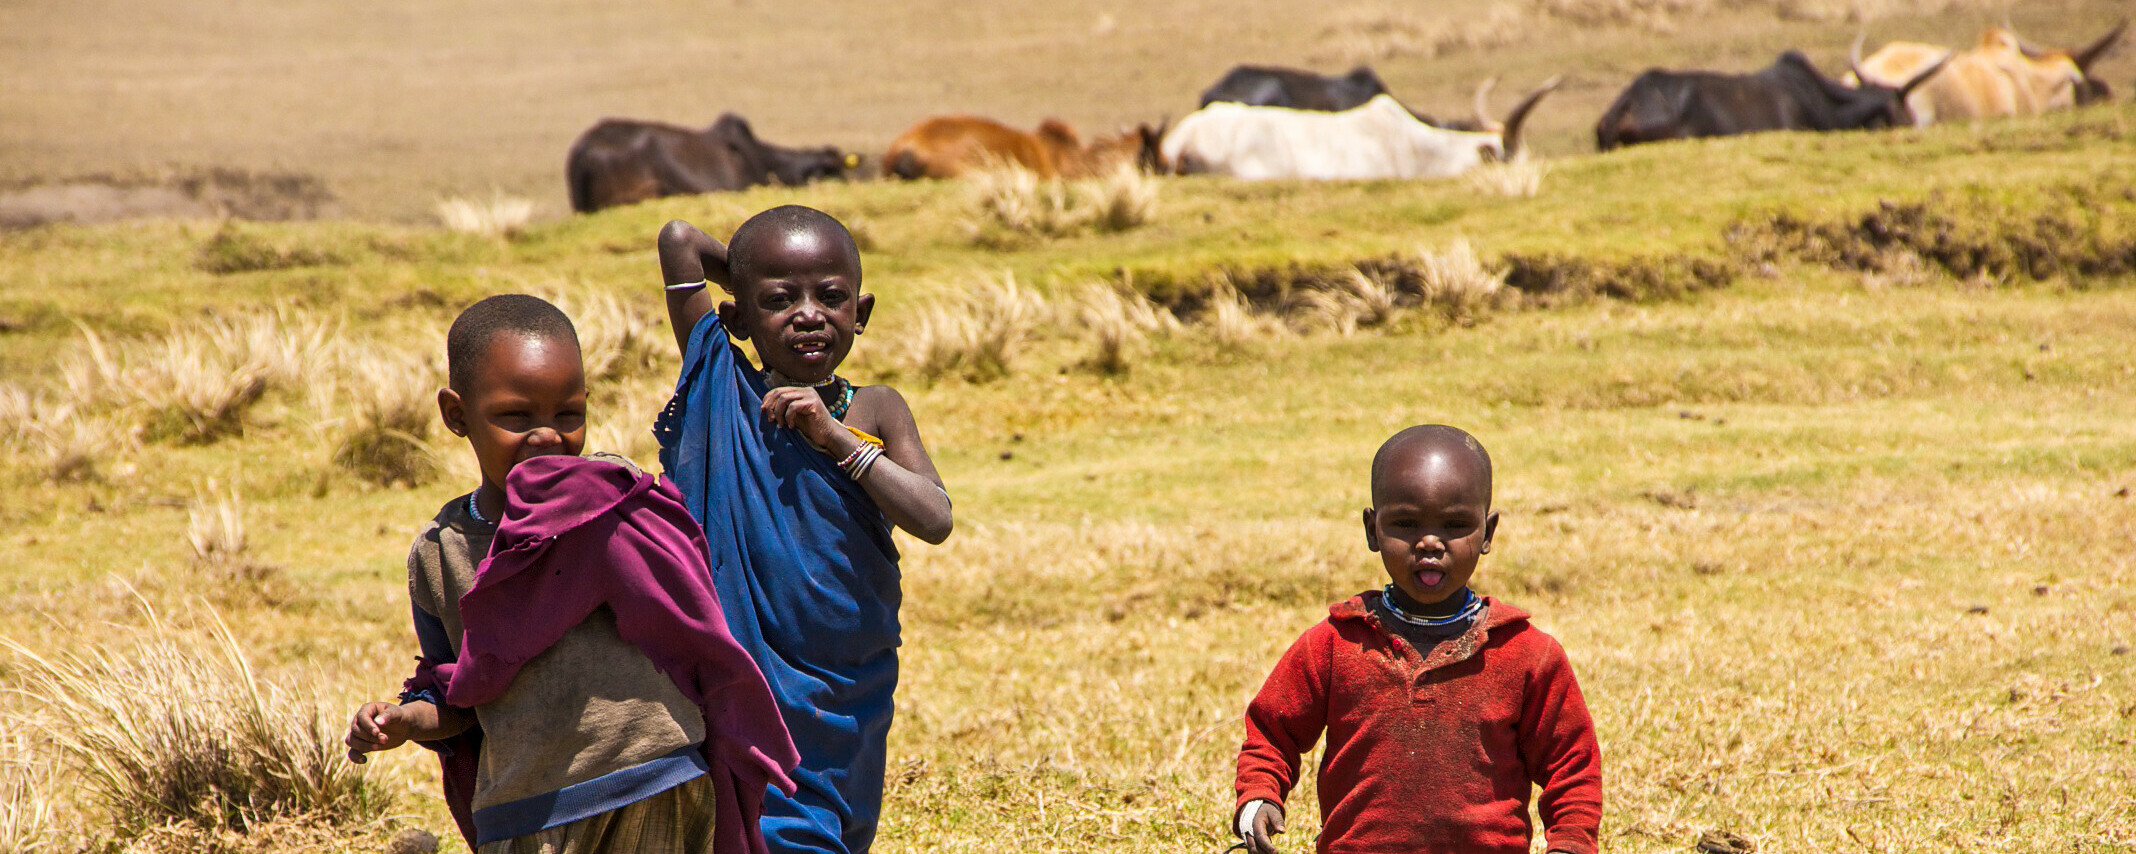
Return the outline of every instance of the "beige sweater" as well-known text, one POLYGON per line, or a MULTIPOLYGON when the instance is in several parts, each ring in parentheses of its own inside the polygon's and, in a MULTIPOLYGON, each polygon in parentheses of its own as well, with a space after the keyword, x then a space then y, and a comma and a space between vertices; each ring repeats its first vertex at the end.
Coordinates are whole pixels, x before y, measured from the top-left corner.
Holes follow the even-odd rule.
MULTIPOLYGON (((505 695, 474 710, 485 735, 472 805, 476 810, 548 793, 653 760, 705 739, 702 713, 641 651, 618 636, 614 615, 604 607, 524 666, 505 695)), ((463 639, 458 600, 475 582, 476 569, 489 548, 496 526, 475 521, 462 498, 446 504, 416 540, 408 560, 410 597, 416 608, 440 621, 456 655, 463 639)))

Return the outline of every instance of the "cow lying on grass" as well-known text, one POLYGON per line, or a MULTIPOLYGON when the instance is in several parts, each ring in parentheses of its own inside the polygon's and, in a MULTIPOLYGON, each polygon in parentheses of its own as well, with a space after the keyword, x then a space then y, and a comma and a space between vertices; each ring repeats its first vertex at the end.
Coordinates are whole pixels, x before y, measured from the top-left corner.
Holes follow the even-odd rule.
POLYGON ((1511 159, 1519 154, 1521 127, 1531 110, 1560 82, 1554 78, 1529 94, 1507 117, 1504 132, 1451 130, 1422 122, 1389 95, 1378 95, 1357 108, 1340 112, 1322 112, 1215 102, 1180 120, 1164 137, 1161 155, 1179 174, 1211 174, 1247 178, 1404 178, 1457 176, 1486 161, 1511 159))
POLYGON ((1069 124, 1049 117, 1030 133, 981 116, 956 115, 930 117, 919 122, 896 137, 886 151, 883 161, 884 173, 906 179, 958 177, 972 171, 1003 165, 1019 166, 1044 178, 1085 178, 1103 174, 1128 162, 1147 172, 1163 172, 1156 153, 1162 129, 1145 124, 1086 146, 1069 124))
MULTIPOLYGON (((1767 68, 1747 74, 1649 69, 1632 82, 1596 125, 1597 148, 1603 152, 1624 145, 1680 138, 1718 136, 1774 130, 1848 130, 1911 125, 1915 122, 1906 102, 1907 95, 1942 68, 1947 56, 1897 87, 1872 84, 1854 88, 1821 74, 1800 51, 1788 50, 1767 68)), ((1859 41, 1855 42, 1852 64, 1859 69, 1859 41)))
POLYGON ((834 147, 790 148, 760 142, 745 118, 726 112, 712 125, 700 131, 672 125, 624 119, 604 119, 577 139, 567 157, 567 179, 573 210, 583 213, 669 195, 741 190, 770 182, 796 186, 821 178, 839 178, 858 161, 834 147))
POLYGON ((1906 99, 1918 125, 2004 116, 2036 114, 2106 99, 2111 91, 2104 81, 2091 76, 2090 67, 2112 49, 2129 23, 2124 20, 2099 40, 2081 50, 2043 49, 2026 44, 2008 28, 1994 27, 1983 32, 1977 46, 1953 53, 1948 48, 1915 42, 1891 42, 1867 58, 1848 82, 1893 86, 1917 76, 1943 55, 1951 55, 1948 64, 1916 89, 1906 99))

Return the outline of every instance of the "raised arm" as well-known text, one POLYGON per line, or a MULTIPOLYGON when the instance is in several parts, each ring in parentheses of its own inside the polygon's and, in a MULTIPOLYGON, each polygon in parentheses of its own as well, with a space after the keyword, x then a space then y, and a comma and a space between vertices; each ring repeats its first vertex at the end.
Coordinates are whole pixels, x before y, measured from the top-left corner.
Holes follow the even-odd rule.
POLYGON ((671 326, 680 351, 686 350, 690 334, 699 320, 714 308, 715 300, 708 288, 678 288, 674 286, 710 281, 726 291, 731 288, 727 259, 727 246, 687 221, 676 219, 667 223, 658 234, 657 243, 671 326))

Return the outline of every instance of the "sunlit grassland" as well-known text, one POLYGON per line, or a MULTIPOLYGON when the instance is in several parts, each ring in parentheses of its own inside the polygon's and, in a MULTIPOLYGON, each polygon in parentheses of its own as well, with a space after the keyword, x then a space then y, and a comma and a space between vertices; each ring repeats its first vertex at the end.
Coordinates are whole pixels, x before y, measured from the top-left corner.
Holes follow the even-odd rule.
MULTIPOLYGON (((910 400, 956 502, 958 532, 941 548, 906 541, 904 674, 882 851, 1218 851, 1244 704, 1280 651, 1336 599, 1381 582, 1357 523, 1372 448, 1401 425, 1439 420, 1475 431, 1497 458, 1501 536, 1477 583, 1531 610, 1569 649, 1603 736, 1610 849, 1684 851, 1707 829, 1749 834, 1766 850, 2136 850, 2136 696, 2131 689, 2136 462, 2136 290, 2129 276, 1967 279, 1934 273, 1900 286, 1819 265, 1749 259, 1728 228, 1780 213, 1841 222, 1890 199, 2016 222, 2077 210, 2110 239, 2131 228, 2129 107, 1976 128, 1702 142, 1558 161, 1535 199, 1480 193, 1461 182, 1266 183, 1166 180, 1150 224, 993 251, 970 242, 968 202, 949 186, 869 184, 681 199, 532 227, 511 239, 352 223, 61 227, 0 237, 0 368, 10 382, 52 391, 86 324, 119 348, 218 317, 282 307, 339 323, 339 362, 386 350, 438 358, 445 323, 464 302, 501 290, 611 293, 658 311, 650 236, 670 216, 727 232, 752 210, 794 199, 868 222, 867 282, 883 303, 852 368, 861 377, 892 377, 910 400), (1191 285, 1221 271, 1346 264, 1460 239, 1492 264, 1511 251, 1621 260, 1689 254, 1739 265, 1730 285, 1667 298, 1502 308, 1461 324, 1414 309, 1351 336, 1301 329, 1216 347, 1196 325, 1154 337, 1119 374, 1088 371, 1075 326, 1041 329, 1000 382, 920 382, 899 360, 916 319, 940 298, 1007 273, 1057 299, 1090 282, 1191 285)), ((265 675, 307 684, 346 706, 395 693, 412 657, 402 559, 419 523, 473 483, 464 452, 432 435, 446 474, 417 488, 375 486, 333 464, 342 399, 271 389, 235 435, 204 444, 154 438, 113 451, 90 481, 52 482, 14 445, 0 470, 0 633, 41 651, 92 641, 140 618, 135 593, 186 626, 216 607, 265 675), (226 579, 197 564, 185 537, 193 501, 241 495, 249 562, 273 568, 256 582, 226 579)), ((629 436, 657 404, 675 363, 666 357, 596 390, 596 426, 629 436)), ((375 765, 410 822, 447 830, 427 754, 405 749, 375 765)), ((1301 792, 1285 850, 1305 850, 1315 825, 1301 792)), ((35 704, 0 700, 12 724, 30 728, 35 704)), ((310 382, 348 382, 344 364, 321 364, 310 382)), ((91 817, 61 785, 62 815, 91 817)))

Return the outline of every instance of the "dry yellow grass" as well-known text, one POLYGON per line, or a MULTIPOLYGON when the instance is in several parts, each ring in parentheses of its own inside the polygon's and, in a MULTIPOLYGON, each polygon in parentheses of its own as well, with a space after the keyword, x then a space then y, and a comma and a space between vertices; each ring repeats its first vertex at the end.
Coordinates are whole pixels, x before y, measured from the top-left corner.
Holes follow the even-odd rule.
POLYGON ((436 206, 436 217, 448 230, 499 238, 510 238, 521 232, 533 218, 536 205, 530 200, 500 193, 484 198, 453 196, 440 200, 436 206))

